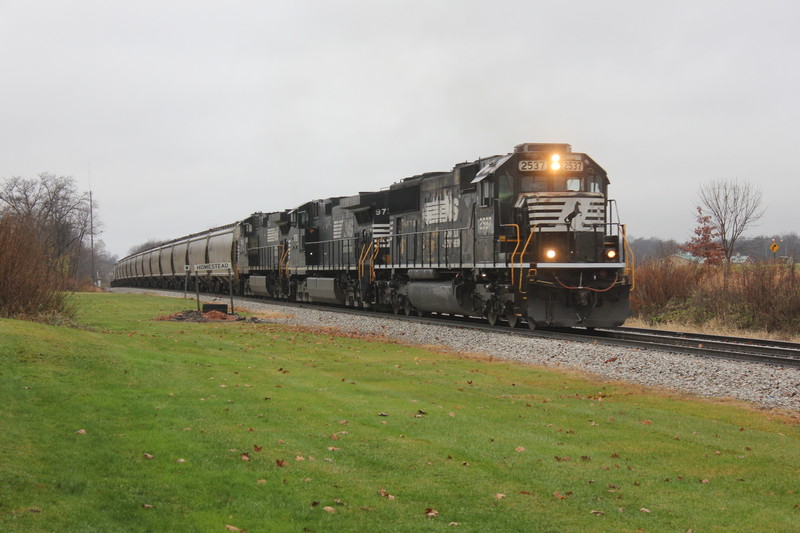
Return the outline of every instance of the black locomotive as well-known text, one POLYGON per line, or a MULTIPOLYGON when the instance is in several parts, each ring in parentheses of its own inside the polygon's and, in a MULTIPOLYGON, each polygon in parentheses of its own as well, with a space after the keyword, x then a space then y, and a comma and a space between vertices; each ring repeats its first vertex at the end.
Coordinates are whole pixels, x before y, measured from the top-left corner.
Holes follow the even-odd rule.
POLYGON ((238 294, 411 313, 441 313, 484 317, 493 325, 501 318, 513 327, 523 320, 531 327, 610 327, 622 324, 629 314, 629 295, 632 285, 632 259, 614 201, 608 198, 608 174, 586 154, 572 152, 569 144, 520 144, 512 153, 456 164, 450 172, 432 172, 404 179, 384 190, 312 201, 286 211, 254 214, 238 222, 184 237, 122 259, 115 267, 113 284, 182 289, 186 283, 205 291, 220 291, 226 287, 229 268, 238 294))

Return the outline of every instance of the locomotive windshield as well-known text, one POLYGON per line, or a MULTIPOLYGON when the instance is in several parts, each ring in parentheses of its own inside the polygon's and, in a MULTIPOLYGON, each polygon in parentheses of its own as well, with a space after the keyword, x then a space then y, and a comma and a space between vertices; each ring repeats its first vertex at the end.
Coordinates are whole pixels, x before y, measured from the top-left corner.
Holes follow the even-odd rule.
POLYGON ((520 179, 520 192, 525 193, 548 192, 582 192, 603 193, 603 179, 599 176, 577 177, 523 176, 520 179))
POLYGON ((584 179, 580 177, 553 177, 531 176, 523 176, 520 181, 520 189, 522 193, 539 192, 578 192, 585 191, 584 184, 584 179))

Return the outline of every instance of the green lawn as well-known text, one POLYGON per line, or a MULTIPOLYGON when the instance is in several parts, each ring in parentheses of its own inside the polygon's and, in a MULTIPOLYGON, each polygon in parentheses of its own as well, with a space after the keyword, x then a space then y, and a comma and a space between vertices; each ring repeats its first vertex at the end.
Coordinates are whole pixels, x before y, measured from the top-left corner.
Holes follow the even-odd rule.
POLYGON ((418 348, 252 323, 185 323, 153 321, 158 316, 193 307, 193 302, 152 296, 77 294, 80 328, 56 327, 11 320, 0 320, 0 531, 284 531, 299 532, 362 531, 616 531, 800 531, 800 428, 797 421, 734 406, 649 393, 632 386, 602 383, 539 368, 433 352, 418 348))

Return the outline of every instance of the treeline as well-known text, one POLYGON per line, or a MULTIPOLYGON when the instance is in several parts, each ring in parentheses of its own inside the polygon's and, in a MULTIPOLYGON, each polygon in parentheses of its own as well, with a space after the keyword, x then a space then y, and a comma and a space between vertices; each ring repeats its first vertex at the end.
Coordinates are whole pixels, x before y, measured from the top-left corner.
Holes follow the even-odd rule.
POLYGON ((109 272, 116 258, 105 252, 103 242, 95 239, 93 259, 90 245, 92 228, 96 237, 100 223, 95 213, 96 205, 91 204, 89 194, 78 190, 74 178, 44 173, 33 179, 13 177, 0 182, 0 317, 21 317, 43 320, 71 316, 72 312, 68 299, 68 292, 92 287, 99 274, 109 272))
MULTIPOLYGON (((772 260, 774 258, 770 247, 774 241, 779 245, 779 249, 774 256, 778 258, 786 258, 796 262, 800 257, 800 236, 796 233, 782 235, 747 237, 741 237, 737 240, 734 252, 749 257, 755 262, 772 260)), ((637 263, 644 263, 651 260, 664 258, 681 252, 681 246, 685 243, 680 243, 674 240, 666 240, 652 237, 648 238, 633 237, 629 241, 637 263)))

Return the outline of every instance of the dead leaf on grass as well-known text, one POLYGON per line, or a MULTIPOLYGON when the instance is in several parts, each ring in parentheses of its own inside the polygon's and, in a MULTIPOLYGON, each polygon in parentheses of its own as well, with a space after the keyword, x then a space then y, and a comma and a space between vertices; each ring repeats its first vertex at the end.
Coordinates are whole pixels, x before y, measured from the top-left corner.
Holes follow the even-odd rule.
POLYGON ((383 488, 379 490, 379 495, 389 500, 396 500, 395 496, 391 495, 391 494, 383 488))
POLYGON ((438 516, 439 515, 438 511, 432 508, 426 508, 425 511, 426 516, 430 518, 434 518, 438 516))

